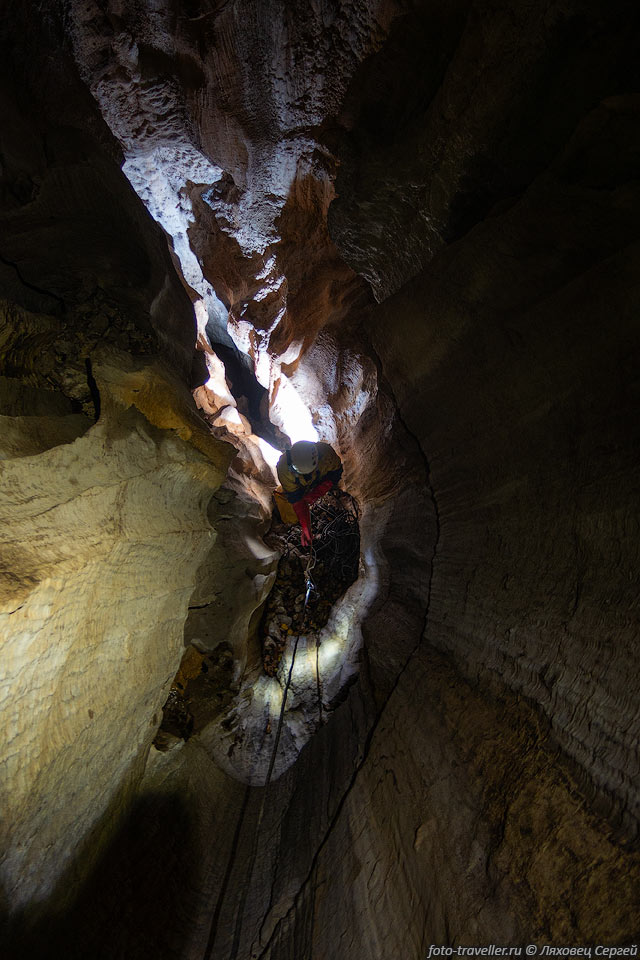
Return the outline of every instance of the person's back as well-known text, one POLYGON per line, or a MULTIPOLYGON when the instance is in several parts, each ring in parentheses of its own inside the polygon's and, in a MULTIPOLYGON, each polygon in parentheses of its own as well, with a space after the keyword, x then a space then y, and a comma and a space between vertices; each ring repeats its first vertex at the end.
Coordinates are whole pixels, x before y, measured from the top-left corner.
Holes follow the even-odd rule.
POLYGON ((331 445, 325 442, 298 441, 280 457, 277 467, 277 473, 286 499, 293 506, 302 528, 302 545, 309 545, 311 541, 309 506, 340 481, 343 470, 341 460, 331 445))

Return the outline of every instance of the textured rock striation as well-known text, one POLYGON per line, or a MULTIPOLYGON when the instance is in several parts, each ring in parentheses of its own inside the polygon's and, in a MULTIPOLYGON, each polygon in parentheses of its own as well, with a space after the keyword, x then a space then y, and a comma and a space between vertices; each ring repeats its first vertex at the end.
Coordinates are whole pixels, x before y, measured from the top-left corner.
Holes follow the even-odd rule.
POLYGON ((3 651, 4 797, 11 827, 3 841, 2 879, 16 954, 213 960, 426 957, 429 945, 626 945, 638 940, 638 674, 634 656, 638 622, 638 14, 631 3, 337 2, 71 3, 37 20, 35 3, 13 10, 3 29, 13 52, 2 99, 11 122, 2 152, 2 514, 6 636, 3 651), (324 722, 314 714, 314 652, 302 641, 273 782, 264 788, 288 658, 276 678, 263 675, 257 630, 279 557, 265 543, 272 478, 258 439, 265 413, 231 396, 204 330, 223 341, 226 310, 233 341, 249 354, 275 425, 284 432, 291 391, 313 411, 308 422, 344 456, 346 485, 361 503, 361 576, 334 610, 322 640, 324 722), (153 743, 168 690, 205 658, 215 672, 207 695, 202 677, 194 733, 153 743), (169 237, 155 226, 118 168, 120 164, 169 237))
POLYGON ((126 810, 142 773, 165 695, 182 656, 184 622, 199 563, 215 538, 206 514, 209 500, 225 479, 233 449, 213 437, 195 411, 188 387, 198 372, 190 304, 175 273, 163 237, 135 198, 118 168, 118 150, 66 60, 42 56, 55 47, 54 23, 29 34, 22 11, 14 11, 14 57, 3 65, 3 99, 11 118, 3 138, 2 249, 2 534, 2 694, 3 910, 16 917, 73 895, 78 858, 86 872, 126 810), (54 88, 64 104, 62 117, 54 88), (29 75, 29 62, 41 68, 29 75))

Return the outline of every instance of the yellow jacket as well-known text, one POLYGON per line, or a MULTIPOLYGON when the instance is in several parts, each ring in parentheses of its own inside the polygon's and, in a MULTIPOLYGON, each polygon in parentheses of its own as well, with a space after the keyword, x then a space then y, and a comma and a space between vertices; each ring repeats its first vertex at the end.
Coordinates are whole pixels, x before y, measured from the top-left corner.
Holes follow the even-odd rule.
POLYGON ((336 484, 340 479, 343 470, 341 460, 329 443, 319 441, 316 446, 318 451, 318 463, 316 468, 312 473, 301 475, 294 470, 290 462, 290 451, 285 451, 277 464, 277 473, 286 499, 291 503, 295 503, 299 501, 308 493, 325 480, 329 480, 336 484))

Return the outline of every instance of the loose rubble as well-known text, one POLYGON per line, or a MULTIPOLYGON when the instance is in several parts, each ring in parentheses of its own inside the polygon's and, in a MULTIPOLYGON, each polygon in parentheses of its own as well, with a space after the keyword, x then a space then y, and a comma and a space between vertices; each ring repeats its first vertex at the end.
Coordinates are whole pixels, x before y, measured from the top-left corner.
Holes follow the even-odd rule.
POLYGON ((275 676, 289 637, 303 634, 313 636, 326 624, 333 606, 358 576, 360 542, 357 503, 351 496, 343 491, 333 490, 311 506, 311 520, 313 535, 313 549, 310 574, 314 587, 310 595, 305 615, 304 605, 306 588, 305 573, 309 559, 309 548, 300 545, 301 530, 298 525, 290 527, 275 522, 268 536, 270 544, 283 550, 275 583, 266 604, 260 631, 262 642, 264 671, 270 676, 275 676))
POLYGON ((227 706, 233 695, 232 679, 233 655, 228 645, 223 643, 210 653, 203 653, 192 645, 187 648, 163 708, 162 721, 153 742, 156 749, 165 752, 178 740, 188 740, 191 735, 198 732, 227 706))
MULTIPOLYGON (((303 634, 313 637, 326 624, 333 606, 358 576, 360 541, 357 503, 349 494, 335 489, 311 506, 311 520, 314 539, 309 571, 313 586, 305 612, 306 574, 310 550, 301 546, 299 525, 287 526, 275 520, 265 540, 282 551, 275 582, 266 604, 260 628, 264 671, 269 676, 275 676, 289 637, 303 634)), ((166 751, 178 740, 187 740, 227 706, 233 695, 231 680, 233 658, 229 645, 223 644, 206 655, 191 645, 186 651, 164 707, 162 720, 154 744, 158 750, 166 751)))

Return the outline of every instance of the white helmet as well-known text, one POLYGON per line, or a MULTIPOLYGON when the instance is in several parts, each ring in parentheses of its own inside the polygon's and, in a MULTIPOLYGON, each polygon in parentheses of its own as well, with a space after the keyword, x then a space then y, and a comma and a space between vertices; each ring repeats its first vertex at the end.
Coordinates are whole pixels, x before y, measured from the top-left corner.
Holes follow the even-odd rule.
POLYGON ((290 453, 290 459, 293 469, 300 474, 308 474, 314 471, 318 462, 318 453, 317 446, 314 442, 308 441, 298 441, 292 445, 290 453))

